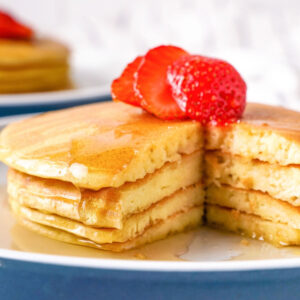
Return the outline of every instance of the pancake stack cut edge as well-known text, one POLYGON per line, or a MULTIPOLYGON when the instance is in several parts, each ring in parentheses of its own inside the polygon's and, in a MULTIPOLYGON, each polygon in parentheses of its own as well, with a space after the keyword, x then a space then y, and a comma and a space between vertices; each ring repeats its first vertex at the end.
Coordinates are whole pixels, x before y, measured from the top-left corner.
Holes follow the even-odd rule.
POLYGON ((203 148, 203 134, 200 125, 192 121, 180 122, 166 122, 155 118, 139 109, 122 104, 104 103, 47 114, 7 127, 1 134, 0 156, 11 168, 8 174, 8 185, 9 201, 13 212, 21 224, 37 232, 59 240, 118 252, 130 249, 165 237, 171 234, 201 225, 204 208, 204 186, 202 182, 203 148), (24 141, 24 135, 29 137, 24 141), (51 172, 58 175, 53 177, 51 172))
POLYGON ((258 110, 254 105, 248 105, 246 112, 242 122, 224 130, 217 128, 210 128, 206 137, 205 167, 207 188, 206 193, 206 220, 209 225, 219 228, 247 235, 251 237, 270 242, 276 246, 293 245, 300 245, 300 127, 300 114, 283 108, 260 105, 258 110))
POLYGON ((171 234, 196 227, 203 223, 270 242, 277 246, 290 245, 300 245, 300 122, 299 113, 275 107, 249 103, 241 122, 227 127, 209 127, 204 131, 198 123, 193 121, 162 121, 137 108, 120 103, 101 103, 50 113, 10 125, 0 134, 0 159, 9 166, 8 181, 9 200, 13 213, 22 225, 45 236, 70 243, 84 245, 112 251, 123 251, 164 238, 171 234))

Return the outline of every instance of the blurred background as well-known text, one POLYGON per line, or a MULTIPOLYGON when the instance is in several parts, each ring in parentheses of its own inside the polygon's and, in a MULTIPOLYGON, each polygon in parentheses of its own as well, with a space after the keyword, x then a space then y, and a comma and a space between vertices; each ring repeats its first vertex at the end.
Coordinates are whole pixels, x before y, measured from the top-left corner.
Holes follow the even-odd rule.
POLYGON ((125 65, 137 55, 143 53, 149 48, 162 44, 173 44, 184 48, 191 53, 197 53, 220 57, 229 61, 240 71, 248 85, 248 100, 252 101, 285 105, 300 110, 300 0, 159 0, 142 0, 138 1, 118 0, 0 0, 0 7, 12 13, 41 33, 58 37, 66 42, 72 49, 74 62, 84 68, 93 68, 109 83, 111 79, 118 75, 125 65))

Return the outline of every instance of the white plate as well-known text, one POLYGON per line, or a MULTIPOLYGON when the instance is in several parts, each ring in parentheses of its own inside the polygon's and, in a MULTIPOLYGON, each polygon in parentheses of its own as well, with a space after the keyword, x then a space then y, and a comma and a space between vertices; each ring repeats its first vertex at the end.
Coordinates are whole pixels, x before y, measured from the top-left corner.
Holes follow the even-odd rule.
POLYGON ((72 76, 75 88, 61 91, 41 92, 36 93, 14 94, 6 94, 0 95, 0 107, 11 107, 54 104, 58 103, 60 104, 82 102, 95 99, 100 99, 104 97, 109 98, 110 92, 110 76, 92 68, 86 69, 74 66, 72 70, 72 76))

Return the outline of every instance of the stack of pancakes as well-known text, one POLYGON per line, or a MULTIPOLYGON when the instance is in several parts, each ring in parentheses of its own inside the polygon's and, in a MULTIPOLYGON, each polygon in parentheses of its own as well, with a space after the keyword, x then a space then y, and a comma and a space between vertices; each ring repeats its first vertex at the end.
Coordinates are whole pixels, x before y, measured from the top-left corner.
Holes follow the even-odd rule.
POLYGON ((300 245, 300 114, 286 109, 249 103, 241 121, 226 127, 210 127, 203 131, 199 123, 192 121, 165 121, 158 119, 138 108, 120 103, 101 103, 45 114, 8 126, 0 135, 0 159, 11 167, 8 176, 8 186, 9 200, 14 213, 21 224, 41 234, 63 241, 115 251, 127 250, 165 237, 173 233, 198 226, 205 221, 210 225, 268 241, 276 245, 300 245), (206 186, 202 184, 203 173, 206 186), (203 220, 203 208, 205 204, 205 215, 203 220))
POLYGON ((248 104, 246 111, 241 123, 225 128, 209 128, 207 135, 205 161, 208 186, 206 196, 207 207, 206 212, 206 217, 208 224, 224 229, 245 234, 252 237, 265 240, 277 245, 300 245, 300 114, 286 109, 262 105, 248 104))
POLYGON ((168 122, 156 118, 138 108, 120 103, 103 103, 70 109, 38 116, 9 126, 0 134, 0 159, 10 166, 8 177, 8 187, 9 199, 13 212, 21 224, 35 231, 58 240, 116 251, 122 251, 163 238, 173 233, 198 226, 202 221, 204 202, 204 189, 202 183, 203 133, 201 127, 197 122, 189 121, 168 122))
POLYGON ((70 86, 69 77, 69 51, 65 46, 58 42, 52 40, 46 39, 20 40, 10 40, 0 39, 0 93, 11 93, 32 92, 54 90, 66 88, 70 86))

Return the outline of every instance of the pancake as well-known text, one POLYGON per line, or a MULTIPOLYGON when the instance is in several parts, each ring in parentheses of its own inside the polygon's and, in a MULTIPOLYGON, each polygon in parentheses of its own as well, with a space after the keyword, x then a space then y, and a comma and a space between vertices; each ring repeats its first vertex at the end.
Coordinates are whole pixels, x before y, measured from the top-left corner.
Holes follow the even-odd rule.
POLYGON ((0 72, 0 89, 0 93, 18 93, 33 92, 57 90, 61 89, 70 88, 71 84, 69 78, 69 66, 64 66, 62 67, 52 68, 37 70, 28 70, 20 72, 18 71, 6 71, 0 72))
POLYGON ((89 240, 77 236, 68 232, 51 227, 32 222, 32 221, 17 216, 16 218, 21 225, 37 233, 53 239, 69 243, 74 244, 96 248, 104 250, 109 250, 115 252, 120 252, 132 249, 167 237, 173 234, 188 230, 196 227, 200 225, 202 221, 203 209, 202 207, 192 207, 189 211, 175 214, 162 222, 160 222, 155 225, 148 228, 139 236, 123 243, 97 244, 89 240))
POLYGON ((126 220, 122 229, 97 228, 85 225, 79 222, 70 220, 70 219, 47 213, 26 207, 19 204, 18 199, 10 198, 9 200, 14 213, 21 217, 37 223, 60 229, 85 238, 100 244, 118 242, 124 242, 132 239, 142 234, 147 228, 152 226, 167 219, 175 214, 189 211, 192 207, 203 207, 204 197, 204 193, 201 184, 197 184, 184 189, 182 189, 170 196, 165 198, 144 211, 133 215, 126 220))
POLYGON ((65 65, 61 65, 49 67, 38 67, 27 69, 3 69, 5 70, 0 69, 0 87, 1 89, 5 87, 5 85, 10 85, 23 84, 25 85, 34 84, 32 83, 37 80, 36 85, 43 83, 44 80, 46 83, 50 81, 54 81, 55 76, 58 76, 60 81, 62 77, 67 78, 68 73, 69 69, 68 65, 63 64, 65 65))
POLYGON ((283 201, 270 197, 268 194, 251 190, 244 190, 221 185, 219 186, 212 184, 208 186, 206 193, 206 203, 228 208, 232 208, 236 210, 247 214, 256 215, 266 220, 269 220, 276 223, 284 223, 296 229, 300 229, 300 208, 283 201))
POLYGON ((257 239, 266 241, 278 247, 290 245, 300 245, 300 230, 283 223, 269 221, 254 215, 243 213, 237 210, 222 207, 208 204, 206 207, 206 219, 209 226, 238 233, 244 235, 257 239))
POLYGON ((126 183, 118 188, 104 188, 98 191, 94 191, 85 189, 79 189, 70 183, 52 179, 45 179, 25 174, 12 169, 8 172, 8 192, 11 197, 17 199, 20 204, 33 208, 79 221, 85 224, 102 227, 122 228, 124 219, 128 218, 132 214, 142 211, 163 198, 169 196, 178 190, 197 183, 201 181, 202 175, 202 155, 201 150, 189 155, 185 155, 178 161, 171 163, 167 163, 161 168, 153 173, 149 174, 133 183, 126 183))
POLYGON ((58 66, 65 65, 68 60, 69 55, 69 51, 67 47, 60 42, 49 39, 34 39, 29 41, 21 40, 10 40, 0 39, 0 70, 11 69, 22 69, 36 67, 45 67, 58 66))
POLYGON ((57 179, 70 182, 79 187, 96 190, 106 187, 118 187, 127 182, 133 182, 162 167, 165 163, 177 161, 185 154, 190 154, 202 148, 203 142, 201 125, 193 121, 165 121, 158 119, 139 108, 121 103, 106 102, 68 109, 57 112, 52 112, 9 125, 0 134, 0 159, 9 166, 24 173, 44 178, 57 179))
POLYGON ((281 166, 277 164, 271 164, 238 156, 234 156, 217 151, 215 152, 207 152, 205 155, 207 181, 216 183, 227 184, 234 187, 251 190, 251 189, 265 192, 274 198, 286 201, 295 206, 300 206, 300 167, 296 165, 286 166, 281 166))
POLYGON ((20 223, 32 230, 57 240, 115 251, 124 251, 163 238, 172 233, 202 224, 203 213, 208 225, 266 240, 277 246, 290 245, 300 245, 300 219, 299 215, 300 197, 300 151, 299 113, 256 104, 248 104, 246 112, 241 122, 225 127, 210 127, 205 130, 205 146, 201 125, 193 121, 165 121, 158 119, 139 108, 120 103, 106 102, 46 114, 10 125, 0 134, 0 159, 11 167, 8 178, 8 191, 13 212, 20 223), (203 173, 206 186, 202 185, 203 173))
POLYGON ((207 132, 205 148, 211 150, 220 150, 229 153, 272 163, 277 163, 281 165, 300 164, 300 113, 280 107, 271 106, 253 103, 248 103, 244 114, 240 122, 227 127, 211 127, 207 132))
POLYGON ((18 93, 46 91, 69 88, 71 87, 69 76, 69 50, 61 43, 47 39, 21 40, 2 40, 0 42, 0 93, 18 93))

